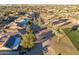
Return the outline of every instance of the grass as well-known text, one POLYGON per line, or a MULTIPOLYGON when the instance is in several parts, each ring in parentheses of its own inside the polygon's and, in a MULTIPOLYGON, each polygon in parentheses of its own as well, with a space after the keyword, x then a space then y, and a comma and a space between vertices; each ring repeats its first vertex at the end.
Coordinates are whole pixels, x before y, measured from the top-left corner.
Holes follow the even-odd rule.
POLYGON ((67 33, 72 29, 68 28, 65 28, 67 29, 63 29, 64 31, 70 39, 77 49, 79 50, 79 29, 75 31, 73 31, 68 34, 67 33))

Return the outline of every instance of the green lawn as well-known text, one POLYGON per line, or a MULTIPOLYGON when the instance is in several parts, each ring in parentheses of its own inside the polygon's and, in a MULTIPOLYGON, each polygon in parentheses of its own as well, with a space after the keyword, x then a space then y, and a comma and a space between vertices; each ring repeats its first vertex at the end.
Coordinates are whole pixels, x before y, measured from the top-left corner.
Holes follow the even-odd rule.
POLYGON ((68 28, 62 30, 64 30, 64 31, 70 39, 77 49, 79 50, 79 28, 77 31, 73 31, 68 34, 67 33, 71 30, 68 28))

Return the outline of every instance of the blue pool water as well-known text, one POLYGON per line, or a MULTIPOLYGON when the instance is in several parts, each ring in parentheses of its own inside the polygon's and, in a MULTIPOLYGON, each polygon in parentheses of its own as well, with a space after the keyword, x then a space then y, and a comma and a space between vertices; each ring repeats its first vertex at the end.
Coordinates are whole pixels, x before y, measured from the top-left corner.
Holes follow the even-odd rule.
POLYGON ((15 35, 10 37, 9 38, 7 42, 6 41, 5 47, 13 49, 16 48, 17 49, 19 45, 21 40, 19 36, 15 35))
POLYGON ((21 27, 25 25, 26 25, 29 20, 25 19, 21 22, 19 22, 18 21, 17 26, 21 27))

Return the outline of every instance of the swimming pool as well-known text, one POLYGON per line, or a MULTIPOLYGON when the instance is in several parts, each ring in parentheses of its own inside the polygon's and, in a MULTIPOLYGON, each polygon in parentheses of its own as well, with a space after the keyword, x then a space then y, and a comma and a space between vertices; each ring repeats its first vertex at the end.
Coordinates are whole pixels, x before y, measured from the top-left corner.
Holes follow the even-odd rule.
POLYGON ((17 49, 21 41, 21 38, 17 35, 16 35, 9 37, 9 39, 8 40, 4 46, 4 47, 12 49, 17 49))

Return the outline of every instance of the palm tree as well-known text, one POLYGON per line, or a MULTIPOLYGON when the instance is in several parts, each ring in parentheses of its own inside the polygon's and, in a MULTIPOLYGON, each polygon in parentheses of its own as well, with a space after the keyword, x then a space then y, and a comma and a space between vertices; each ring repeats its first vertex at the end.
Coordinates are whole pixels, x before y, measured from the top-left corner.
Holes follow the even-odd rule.
POLYGON ((57 43, 59 41, 60 35, 60 29, 59 28, 54 26, 52 22, 53 21, 49 21, 47 28, 50 30, 52 30, 52 32, 54 32, 57 38, 57 43))
POLYGON ((22 49, 23 51, 24 52, 29 52, 32 48, 34 45, 34 41, 36 40, 35 37, 32 33, 27 33, 29 34, 25 34, 21 36, 22 38, 20 46, 24 49, 22 49))

